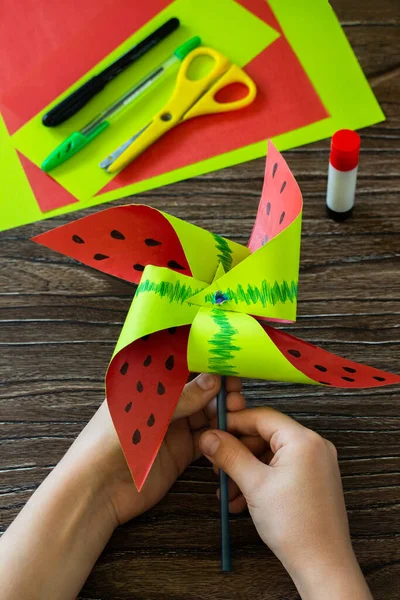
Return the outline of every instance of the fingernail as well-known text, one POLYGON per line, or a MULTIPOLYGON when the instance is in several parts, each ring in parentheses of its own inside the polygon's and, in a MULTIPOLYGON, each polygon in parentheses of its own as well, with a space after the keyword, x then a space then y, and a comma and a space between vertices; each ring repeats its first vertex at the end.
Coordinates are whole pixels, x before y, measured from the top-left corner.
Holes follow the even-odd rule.
POLYGON ((214 388, 216 384, 216 378, 213 374, 203 373, 205 374, 201 374, 197 377, 196 381, 198 385, 202 390, 206 391, 214 388))
POLYGON ((214 433, 207 433, 202 437, 201 444, 202 449, 205 454, 212 456, 216 453, 220 444, 220 440, 218 436, 214 433))

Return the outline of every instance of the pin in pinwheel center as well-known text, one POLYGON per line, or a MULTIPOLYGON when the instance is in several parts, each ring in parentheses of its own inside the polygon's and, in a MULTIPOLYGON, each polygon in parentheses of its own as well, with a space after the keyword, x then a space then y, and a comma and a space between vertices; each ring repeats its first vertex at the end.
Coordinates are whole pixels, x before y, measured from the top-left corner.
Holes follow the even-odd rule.
POLYGON ((219 290, 220 291, 215 292, 212 299, 212 304, 218 305, 222 305, 224 303, 229 300, 229 298, 228 294, 224 293, 219 290))

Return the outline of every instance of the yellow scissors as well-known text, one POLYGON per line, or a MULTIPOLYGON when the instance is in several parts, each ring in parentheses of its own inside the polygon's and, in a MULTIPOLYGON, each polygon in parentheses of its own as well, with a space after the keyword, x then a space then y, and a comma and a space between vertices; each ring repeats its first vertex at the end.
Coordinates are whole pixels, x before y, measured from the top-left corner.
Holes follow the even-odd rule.
POLYGON ((240 109, 247 106, 254 101, 257 91, 256 86, 252 79, 240 68, 230 62, 228 58, 214 49, 206 47, 199 47, 188 54, 183 61, 177 75, 175 87, 170 99, 160 112, 156 114, 146 126, 100 163, 101 167, 109 173, 114 173, 123 168, 137 157, 158 139, 174 127, 182 122, 195 117, 208 114, 219 113, 240 109), (229 102, 220 102, 216 99, 217 93, 229 85, 238 83, 247 87, 247 96, 229 102), (207 74, 199 79, 190 79, 188 72, 194 60, 201 56, 213 59, 213 65, 207 74))

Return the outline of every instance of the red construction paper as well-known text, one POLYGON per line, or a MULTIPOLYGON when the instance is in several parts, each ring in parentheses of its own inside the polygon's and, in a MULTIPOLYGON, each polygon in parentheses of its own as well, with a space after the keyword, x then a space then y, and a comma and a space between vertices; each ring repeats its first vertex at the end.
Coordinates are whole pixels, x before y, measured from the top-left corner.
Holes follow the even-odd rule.
POLYGON ((41 210, 44 212, 72 204, 78 202, 72 195, 38 167, 18 151, 19 157, 41 210))
POLYGON ((189 375, 187 364, 187 346, 190 327, 184 326, 154 333, 138 340, 125 348, 114 357, 107 372, 106 381, 107 400, 111 415, 127 462, 138 490, 142 487, 160 448, 180 395, 189 375))
POLYGON ((301 191, 285 160, 272 143, 269 140, 267 158, 263 188, 255 222, 248 246, 252 253, 269 241, 284 229, 285 229, 298 217, 302 210, 302 196, 301 191))
POLYGON ((126 205, 108 209, 72 222, 35 237, 33 241, 73 258, 93 268, 133 283, 139 283, 145 266, 149 264, 161 267, 166 267, 191 277, 192 274, 180 241, 174 229, 167 219, 158 210, 142 205, 126 205))
POLYGON ((323 385, 344 388, 370 388, 400 383, 400 376, 383 371, 340 357, 309 343, 266 325, 262 324, 263 328, 277 347, 290 362, 296 368, 315 381, 323 385))
MULTIPOLYGON (((253 104, 243 110, 216 115, 207 115, 182 123, 154 144, 109 182, 99 193, 103 193, 165 173, 241 147, 246 146, 307 125, 329 116, 301 65, 282 32, 281 36, 256 57, 245 67, 245 71, 256 83, 258 91, 257 96, 253 104)), ((272 11, 266 2, 261 8, 259 0, 241 0, 241 4, 250 11, 257 10, 258 15, 269 25, 280 29, 272 11)))
MULTIPOLYGON (((151 0, 138 6, 135 2, 120 0, 96 3, 96 7, 87 1, 78 5, 77 0, 68 8, 57 3, 49 4, 43 0, 38 0, 33 11, 23 13, 16 29, 12 11, 7 11, 2 23, 4 30, 16 32, 11 40, 9 33, 0 39, 0 49, 5 57, 13 56, 9 68, 1 64, 2 90, 0 106, 9 129, 13 133, 125 39, 171 2, 164 0, 151 0), (80 16, 78 28, 72 18, 78 12, 80 16), (21 80, 21 65, 29 65, 23 70, 28 74, 21 80), (109 14, 113 15, 111 28, 109 14), (29 13, 29 26, 25 15, 29 13)), ((259 92, 253 105, 241 111, 197 118, 176 128, 136 160, 99 192, 104 192, 185 166, 306 125, 324 118, 328 115, 285 37, 281 37, 246 66, 246 71, 256 81, 259 92)), ((268 4, 262 0, 241 0, 241 4, 273 27, 281 30, 268 4)), ((44 211, 61 206, 52 194, 45 202, 35 183, 39 206, 44 211)))
POLYGON ((74 0, 70 2, 48 2, 48 0, 35 0, 35 2, 20 1, 9 10, 3 11, 0 29, 0 55, 8 57, 0 65, 0 75, 1 83, 0 104, 12 110, 15 116, 7 125, 11 134, 33 117, 65 90, 168 5, 173 0, 147 0, 143 3, 131 2, 124 0, 74 0))

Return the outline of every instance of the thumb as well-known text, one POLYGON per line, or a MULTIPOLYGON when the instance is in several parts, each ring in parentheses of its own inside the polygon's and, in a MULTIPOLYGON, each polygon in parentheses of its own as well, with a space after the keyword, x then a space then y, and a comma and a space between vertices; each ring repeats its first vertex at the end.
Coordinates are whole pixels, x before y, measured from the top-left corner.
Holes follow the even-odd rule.
POLYGON ((203 409, 216 395, 220 388, 220 378, 216 375, 204 373, 199 375, 194 379, 186 384, 183 389, 173 416, 173 420, 184 417, 187 417, 203 409))
POLYGON ((231 479, 236 483, 245 496, 251 495, 261 484, 264 481, 267 474, 267 467, 257 459, 245 445, 238 439, 232 435, 226 432, 218 430, 212 430, 204 433, 200 439, 200 449, 209 460, 216 466, 228 474, 231 479))

